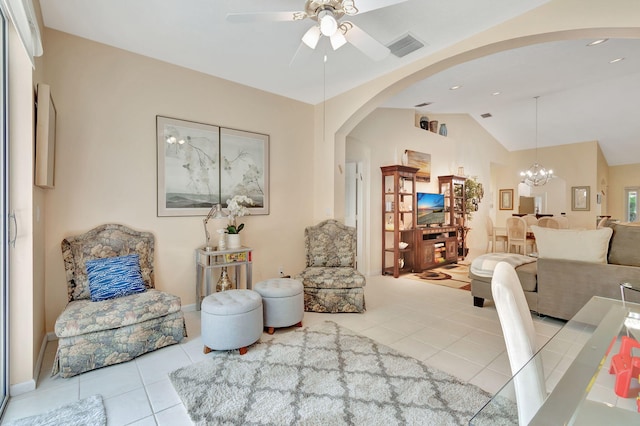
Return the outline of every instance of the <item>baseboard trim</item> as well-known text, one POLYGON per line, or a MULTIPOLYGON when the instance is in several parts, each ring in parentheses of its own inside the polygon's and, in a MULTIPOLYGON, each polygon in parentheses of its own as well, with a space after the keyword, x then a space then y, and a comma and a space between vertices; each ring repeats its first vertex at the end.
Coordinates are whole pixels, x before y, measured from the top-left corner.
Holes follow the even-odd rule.
POLYGON ((9 392, 11 397, 14 397, 35 390, 36 386, 36 381, 32 379, 31 380, 24 382, 16 384, 10 386, 9 392))
POLYGON ((190 304, 188 305, 182 306, 182 311, 185 312, 191 312, 196 311, 196 307, 195 302, 194 304, 190 304))

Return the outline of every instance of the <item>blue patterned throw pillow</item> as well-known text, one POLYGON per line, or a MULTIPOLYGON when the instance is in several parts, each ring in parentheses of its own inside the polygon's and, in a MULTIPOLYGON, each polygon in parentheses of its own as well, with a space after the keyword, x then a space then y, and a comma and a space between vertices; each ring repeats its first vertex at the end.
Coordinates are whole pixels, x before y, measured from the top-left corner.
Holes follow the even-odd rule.
POLYGON ((137 293, 144 292, 146 289, 141 273, 138 254, 124 256, 98 259, 86 261, 86 266, 89 283, 89 287, 91 299, 93 302, 111 299, 137 293))

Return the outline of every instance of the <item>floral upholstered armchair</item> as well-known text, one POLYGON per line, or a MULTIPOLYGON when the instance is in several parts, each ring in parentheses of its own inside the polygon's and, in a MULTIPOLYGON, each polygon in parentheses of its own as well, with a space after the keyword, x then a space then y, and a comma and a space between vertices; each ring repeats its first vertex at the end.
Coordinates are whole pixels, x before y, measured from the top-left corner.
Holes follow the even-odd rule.
POLYGON ((154 289, 153 261, 154 257, 154 236, 147 232, 139 232, 118 224, 105 224, 82 235, 65 238, 61 244, 68 289, 68 305, 56 320, 55 332, 59 340, 52 375, 59 373, 62 377, 69 377, 98 368, 127 361, 145 353, 180 342, 186 335, 185 323, 179 297, 154 289))
POLYGON ((356 230, 332 219, 330 219, 305 229, 306 268, 297 277, 304 285, 304 303, 306 311, 335 313, 340 312, 365 312, 364 287, 366 282, 364 276, 355 269, 356 243, 356 230))

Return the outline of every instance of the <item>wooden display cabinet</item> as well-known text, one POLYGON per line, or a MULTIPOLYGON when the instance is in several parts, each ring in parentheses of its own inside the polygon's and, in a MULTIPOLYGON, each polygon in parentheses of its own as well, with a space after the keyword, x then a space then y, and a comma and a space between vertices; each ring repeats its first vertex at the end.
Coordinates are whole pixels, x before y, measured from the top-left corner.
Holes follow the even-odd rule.
POLYGON ((396 279, 401 273, 412 272, 416 270, 416 234, 417 230, 416 199, 416 174, 419 169, 414 167, 399 165, 381 166, 382 179, 382 273, 386 275, 393 275, 396 279), (406 247, 400 248, 401 243, 407 243, 406 247))
POLYGON ((465 243, 467 228, 465 227, 466 209, 466 189, 465 187, 466 177, 453 175, 438 176, 439 188, 439 192, 445 196, 445 217, 449 226, 455 226, 457 230, 457 256, 462 259, 467 255, 466 241, 465 243))

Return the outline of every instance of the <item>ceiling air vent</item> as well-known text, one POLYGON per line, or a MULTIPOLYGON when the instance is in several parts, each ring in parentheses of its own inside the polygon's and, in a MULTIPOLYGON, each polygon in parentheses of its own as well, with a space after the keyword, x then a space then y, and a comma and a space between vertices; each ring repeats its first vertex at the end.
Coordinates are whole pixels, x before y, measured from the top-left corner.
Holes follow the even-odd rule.
POLYGON ((492 117, 492 114, 490 113, 485 113, 480 115, 482 116, 480 117, 484 118, 488 118, 492 117))
POLYGON ((423 43, 419 41, 410 34, 407 34, 398 40, 386 46, 390 49, 391 53, 400 58, 405 56, 425 46, 423 43))
POLYGON ((432 102, 425 102, 418 104, 413 107, 418 108, 428 106, 432 104, 432 102))

